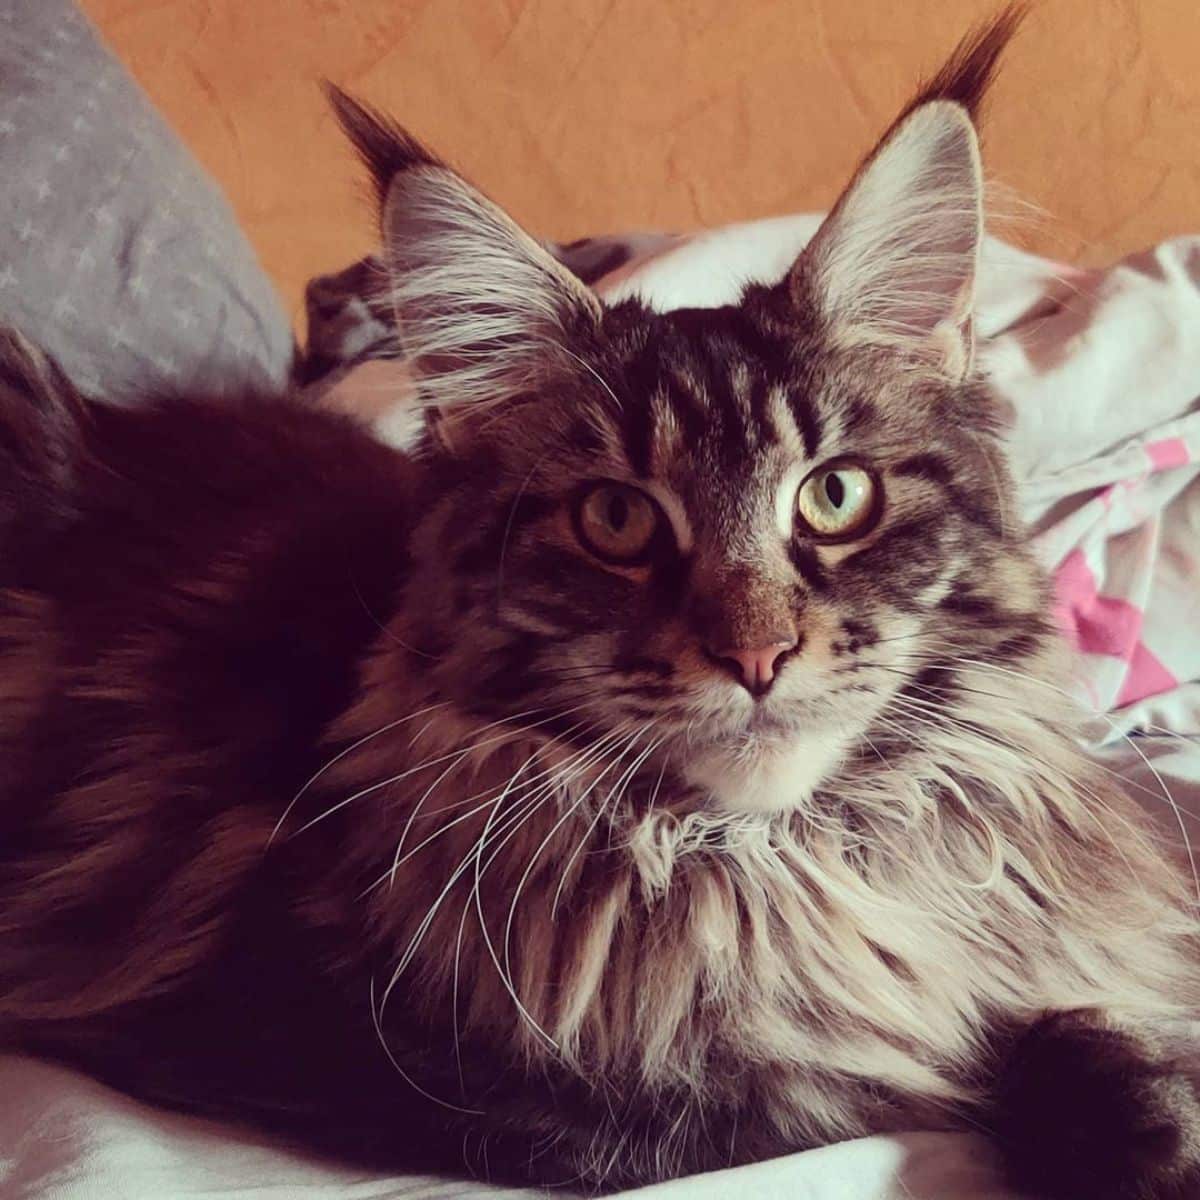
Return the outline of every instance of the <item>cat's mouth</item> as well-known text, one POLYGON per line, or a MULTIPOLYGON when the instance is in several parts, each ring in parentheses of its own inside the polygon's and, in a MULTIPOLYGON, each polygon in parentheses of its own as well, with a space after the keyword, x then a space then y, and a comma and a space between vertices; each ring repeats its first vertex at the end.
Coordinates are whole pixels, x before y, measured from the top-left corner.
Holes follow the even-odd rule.
POLYGON ((796 712, 786 714, 772 710, 760 705, 750 712, 744 726, 746 733, 765 740, 785 740, 795 736, 800 728, 796 712))
POLYGON ((838 768, 845 750, 845 739, 824 731, 805 734, 758 739, 736 751, 723 746, 696 753, 686 764, 683 774, 688 785, 704 793, 715 809, 728 812, 775 811, 799 808, 808 802, 819 785, 838 768))
POLYGON ((706 807, 725 812, 784 811, 805 806, 817 790, 837 773, 870 714, 859 696, 831 700, 830 694, 798 696, 793 693, 770 694, 735 711, 712 714, 706 723, 691 722, 670 755, 686 788, 704 796, 706 807))
POLYGON ((851 741, 845 729, 825 723, 800 722, 795 714, 756 709, 737 730, 700 744, 692 742, 683 758, 682 778, 689 787, 705 796, 709 805, 719 811, 736 812, 786 810, 803 806, 822 782, 837 770, 851 741))

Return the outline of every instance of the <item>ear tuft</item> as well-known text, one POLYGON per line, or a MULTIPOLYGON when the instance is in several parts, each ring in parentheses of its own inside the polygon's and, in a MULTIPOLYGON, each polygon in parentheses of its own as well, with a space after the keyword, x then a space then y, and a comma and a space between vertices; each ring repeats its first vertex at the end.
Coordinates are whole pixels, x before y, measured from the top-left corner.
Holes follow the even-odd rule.
POLYGON ((356 99, 329 81, 325 81, 322 87, 340 126, 369 172, 381 211, 392 181, 400 173, 422 166, 442 165, 439 159, 396 122, 369 105, 356 99))
POLYGON ((792 277, 793 295, 805 310, 815 313, 836 343, 893 346, 953 377, 961 377, 969 369, 972 346, 971 323, 979 246, 982 238, 982 182, 975 131, 964 109, 953 102, 935 101, 921 106, 902 121, 868 160, 795 265, 792 277))
POLYGON ((601 310, 597 296, 517 225, 501 209, 386 116, 327 83, 326 90, 338 120, 370 172, 379 202, 384 261, 388 275, 387 297, 395 312, 400 348, 413 370, 419 402, 444 425, 469 412, 532 393, 580 368, 581 360, 572 343, 596 329, 601 310))
POLYGON ((543 386, 578 373, 581 358, 573 347, 597 328, 601 311, 599 298, 495 205, 451 169, 441 166, 424 166, 395 176, 384 203, 384 258, 402 348, 415 369, 420 401, 448 418, 540 391, 543 386))
POLYGON ((975 123, 980 119, 984 99, 995 77, 1001 56, 1027 16, 1027 6, 1023 2, 1010 5, 990 21, 983 24, 963 38, 947 61, 930 81, 924 85, 902 112, 897 124, 917 108, 929 102, 940 100, 951 101, 962 106, 975 123))
POLYGON ((1014 5, 989 24, 967 36, 944 67, 902 112, 864 163, 794 267, 789 281, 793 296, 804 311, 817 317, 837 343, 891 345, 949 378, 962 378, 970 369, 973 351, 972 314, 979 251, 983 233, 983 181, 973 114, 978 111, 1003 50, 1024 17, 1024 8, 1014 5))

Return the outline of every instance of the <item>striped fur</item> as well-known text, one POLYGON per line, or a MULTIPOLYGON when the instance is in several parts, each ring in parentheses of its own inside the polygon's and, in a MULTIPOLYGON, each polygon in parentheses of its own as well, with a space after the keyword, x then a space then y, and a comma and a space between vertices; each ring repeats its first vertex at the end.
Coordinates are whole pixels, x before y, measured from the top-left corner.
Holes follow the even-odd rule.
POLYGON ((0 1034, 26 1048, 72 1060, 143 1096, 252 1122, 341 1154, 603 1191, 886 1129, 982 1126, 996 1131, 1015 1182, 1055 1200, 1181 1200, 1198 1186, 1200 1110, 1175 1037, 1200 1000, 1194 881, 1159 845, 1128 798, 1080 752, 1043 579, 1016 519, 994 400, 970 367, 970 311, 980 217, 973 113, 1013 19, 973 39, 888 133, 790 275, 726 308, 655 314, 634 300, 606 309, 473 188, 366 108, 336 100, 380 191, 394 304, 425 408, 418 444, 402 459, 333 415, 253 401, 153 406, 143 414, 90 409, 16 342, 2 347, 0 464, 15 483, 0 529, 18 551, 0 559, 0 745, 9 771, 0 787, 0 1034), (591 554, 579 537, 579 504, 599 480, 641 490, 660 516, 655 538, 627 564, 591 554), (845 539, 814 535, 795 519, 796 495, 815 470, 858 463, 877 490, 870 521, 845 539), (752 696, 714 650, 775 642, 795 631, 769 691, 752 696), (1046 1121, 1070 1111, 1077 1153, 1058 1163, 1046 1121), (54 435, 42 459, 27 449, 40 425, 54 435))

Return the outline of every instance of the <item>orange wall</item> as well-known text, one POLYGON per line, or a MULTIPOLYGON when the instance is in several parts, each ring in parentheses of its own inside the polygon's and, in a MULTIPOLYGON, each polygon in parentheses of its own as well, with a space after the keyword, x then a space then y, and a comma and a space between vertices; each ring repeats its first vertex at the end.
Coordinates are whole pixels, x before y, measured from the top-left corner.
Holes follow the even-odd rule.
MULTIPOLYGON (((304 279, 342 264, 370 247, 372 230, 358 172, 325 111, 315 82, 324 75, 392 112, 539 233, 565 238, 623 228, 687 228, 764 214, 825 206, 921 74, 939 63, 967 25, 997 9, 996 0, 84 0, 84 7, 201 160, 222 183, 291 310, 298 315, 304 279)), ((1054 255, 1093 263, 1200 224, 1200 10, 1191 0, 1043 0, 1012 49, 993 100, 984 153, 992 174, 1044 211, 1025 222, 1020 241, 1054 255)))

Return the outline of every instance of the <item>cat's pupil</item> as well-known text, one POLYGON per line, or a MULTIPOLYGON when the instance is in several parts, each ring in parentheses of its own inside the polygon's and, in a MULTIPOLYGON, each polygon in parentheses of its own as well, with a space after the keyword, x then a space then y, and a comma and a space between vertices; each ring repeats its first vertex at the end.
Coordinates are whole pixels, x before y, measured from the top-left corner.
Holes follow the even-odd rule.
POLYGON ((620 531, 627 522, 629 514, 629 504, 625 497, 618 494, 611 498, 609 505, 608 517, 611 528, 615 531, 620 531))
POLYGON ((845 487, 838 474, 832 473, 825 476, 824 486, 828 499, 835 508, 840 508, 845 498, 845 487))

